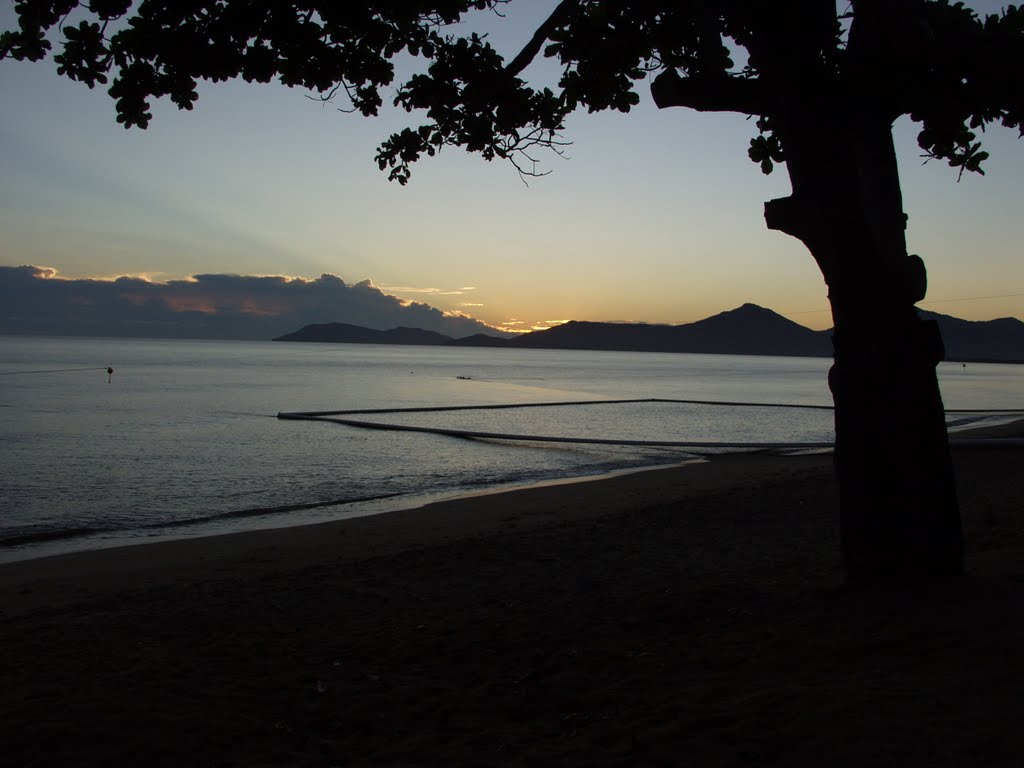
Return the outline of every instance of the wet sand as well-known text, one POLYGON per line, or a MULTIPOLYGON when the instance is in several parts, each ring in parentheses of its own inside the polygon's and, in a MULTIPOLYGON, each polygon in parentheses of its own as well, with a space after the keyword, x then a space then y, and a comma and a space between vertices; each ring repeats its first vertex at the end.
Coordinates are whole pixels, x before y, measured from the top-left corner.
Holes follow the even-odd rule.
MULTIPOLYGON (((972 446, 954 450, 968 549, 968 575, 956 584, 855 592, 842 589, 835 490, 830 456, 728 456, 702 464, 454 500, 414 510, 328 524, 83 553, 0 566, 0 643, 5 669, 0 688, 0 748, 8 765, 471 765, 558 766, 783 765, 1020 765, 1024 739, 1019 725, 1024 704, 1024 449, 972 446)), ((1006 436, 1024 434, 1019 423, 999 430, 1006 436)))

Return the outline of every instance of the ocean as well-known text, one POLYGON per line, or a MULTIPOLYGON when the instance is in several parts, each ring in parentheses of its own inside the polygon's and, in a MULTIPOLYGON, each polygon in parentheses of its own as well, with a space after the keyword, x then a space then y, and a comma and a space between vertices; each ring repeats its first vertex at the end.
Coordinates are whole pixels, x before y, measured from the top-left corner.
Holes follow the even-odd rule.
MULTIPOLYGON (((763 403, 757 407, 661 402, 580 404, 560 406, 380 414, 352 417, 397 424, 522 435, 681 442, 827 442, 833 438, 830 410, 778 407, 784 405, 830 406, 826 375, 830 360, 812 358, 212 341, 67 338, 0 336, 0 562, 84 549, 299 524, 385 512, 465 493, 684 462, 699 455, 683 447, 603 445, 462 438, 428 433, 367 430, 327 422, 278 420, 278 412, 414 408, 646 399, 763 403)), ((1024 365, 942 364, 938 372, 948 409, 1024 409, 1024 365)), ((1007 415, 950 413, 950 424, 959 427, 1007 415)))

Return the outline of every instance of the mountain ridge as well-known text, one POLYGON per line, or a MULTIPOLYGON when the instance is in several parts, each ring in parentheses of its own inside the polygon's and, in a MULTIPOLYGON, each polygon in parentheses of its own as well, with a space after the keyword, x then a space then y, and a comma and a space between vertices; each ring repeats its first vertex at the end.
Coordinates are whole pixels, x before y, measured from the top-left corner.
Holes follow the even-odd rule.
MULTIPOLYGON (((480 333, 457 339, 432 331, 400 326, 389 330, 379 330, 343 323, 311 324, 273 340, 327 343, 356 343, 452 346, 563 349, 818 357, 832 357, 831 330, 814 331, 757 304, 746 304, 691 323, 675 325, 662 324, 573 321, 507 339, 480 333)), ((922 318, 935 320, 939 325, 947 350, 946 359, 955 362, 1024 362, 1024 322, 1014 318, 1001 318, 989 321, 971 321, 919 309, 922 318)))
POLYGON ((296 331, 274 338, 273 341, 301 341, 323 343, 348 343, 416 345, 443 345, 453 340, 452 337, 434 331, 400 326, 387 330, 378 330, 346 323, 320 323, 307 325, 296 331))

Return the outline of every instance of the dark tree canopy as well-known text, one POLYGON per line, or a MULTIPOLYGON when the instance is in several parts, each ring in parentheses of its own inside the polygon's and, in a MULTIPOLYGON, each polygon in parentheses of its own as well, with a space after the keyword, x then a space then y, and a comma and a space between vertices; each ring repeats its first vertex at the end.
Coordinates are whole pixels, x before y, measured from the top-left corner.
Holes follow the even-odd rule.
POLYGON ((905 114, 921 124, 919 143, 926 155, 978 173, 986 156, 976 133, 993 121, 1022 130, 1024 120, 1024 10, 1011 5, 1001 14, 982 19, 962 4, 940 0, 852 0, 840 15, 833 0, 640 0, 562 0, 514 59, 506 62, 482 35, 453 35, 450 25, 474 10, 498 13, 511 0, 378 0, 364 3, 195 0, 130 2, 126 0, 22 0, 15 4, 19 28, 1 34, 0 56, 38 61, 52 54, 61 74, 90 86, 107 85, 125 127, 149 125, 151 100, 166 97, 184 110, 194 107, 199 80, 277 81, 346 100, 363 115, 376 115, 386 98, 409 111, 424 110, 427 121, 388 138, 376 158, 393 179, 406 183, 412 162, 444 145, 458 145, 487 158, 509 158, 529 173, 528 154, 533 147, 556 145, 567 114, 576 109, 629 111, 640 99, 636 88, 650 77, 657 105, 757 115, 760 135, 753 139, 748 154, 767 172, 785 156, 772 121, 779 109, 780 82, 791 76, 778 41, 789 40, 791 66, 802 66, 801 81, 824 86, 815 97, 836 100, 822 109, 871 110, 893 120, 905 114), (563 71, 556 90, 531 88, 519 75, 539 54, 557 60, 563 71), (424 60, 420 73, 397 85, 395 60, 404 55, 424 60), (818 71, 806 72, 806 47, 812 47, 818 71))

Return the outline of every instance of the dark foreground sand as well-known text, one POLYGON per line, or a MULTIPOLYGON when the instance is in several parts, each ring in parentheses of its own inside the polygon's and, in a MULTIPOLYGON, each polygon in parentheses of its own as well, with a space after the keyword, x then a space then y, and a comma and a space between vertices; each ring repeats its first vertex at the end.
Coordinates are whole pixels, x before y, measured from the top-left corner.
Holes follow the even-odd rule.
POLYGON ((840 588, 835 490, 828 457, 727 456, 706 464, 447 502, 418 510, 328 525, 113 550, 0 566, 0 764, 7 766, 356 766, 726 766, 1020 766, 1024 756, 1024 449, 972 447, 954 451, 969 551, 969 575, 954 585, 853 592, 840 588))

